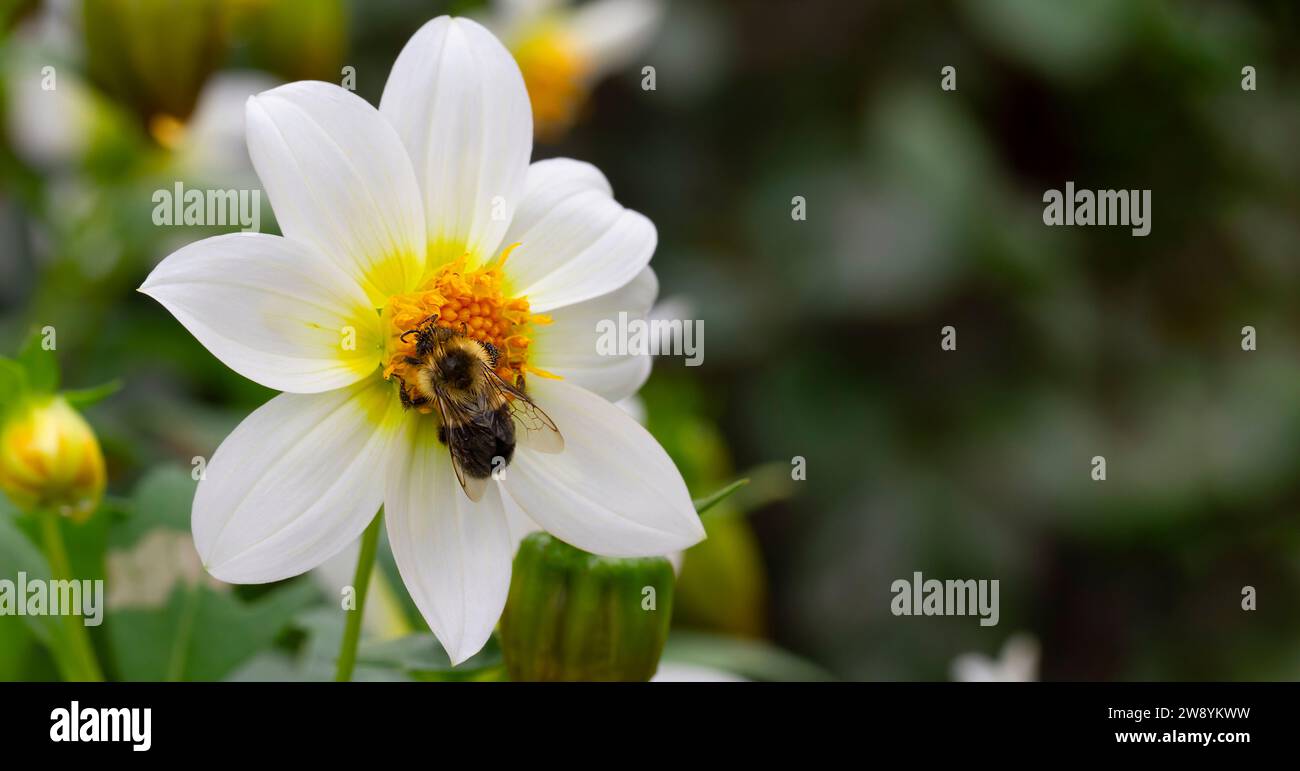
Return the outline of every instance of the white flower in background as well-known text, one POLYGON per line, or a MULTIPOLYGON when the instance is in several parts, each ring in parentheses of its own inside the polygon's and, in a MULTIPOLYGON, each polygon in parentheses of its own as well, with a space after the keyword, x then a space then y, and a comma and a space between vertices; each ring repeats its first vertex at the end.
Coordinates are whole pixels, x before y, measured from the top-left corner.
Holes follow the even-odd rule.
POLYGON ((378 110, 341 87, 318 82, 291 83, 248 100, 248 149, 285 237, 240 232, 199 241, 165 258, 140 289, 162 304, 225 364, 254 381, 285 392, 250 415, 216 450, 195 498, 192 521, 195 543, 210 573, 228 582, 261 584, 309 571, 355 541, 383 503, 390 546, 411 596, 455 663, 483 646, 504 607, 517 537, 538 526, 582 549, 609 556, 657 556, 690 546, 705 535, 683 480, 665 452, 639 424, 611 402, 634 394, 649 374, 649 357, 596 355, 596 321, 626 313, 643 319, 658 290, 649 262, 657 240, 650 220, 617 204, 602 173, 588 164, 560 158, 530 164, 533 122, 521 74, 506 49, 477 22, 441 17, 426 24, 405 46, 394 65, 378 110), (403 409, 397 390, 413 345, 401 335, 436 313, 440 324, 466 330, 500 350, 499 374, 526 378, 527 393, 554 421, 565 440, 562 453, 540 453, 522 440, 502 479, 472 503, 458 484, 434 414, 403 409))
POLYGON ((222 187, 246 188, 257 185, 247 150, 243 109, 249 98, 278 84, 278 79, 257 70, 219 71, 210 78, 201 91, 193 115, 184 123, 170 119, 155 120, 150 128, 153 139, 172 153, 171 168, 175 174, 222 187))
POLYGON ((1038 680, 1039 656, 1039 646, 1034 637, 1018 633, 1006 641, 998 658, 994 659, 982 654, 970 653, 960 655, 952 662, 952 677, 954 681, 967 682, 1032 682, 1038 680))
POLYGON ((4 70, 8 86, 7 131, 16 155, 31 166, 43 169, 56 169, 82 157, 88 151, 94 135, 97 118, 102 108, 93 92, 72 73, 57 69, 52 72, 54 89, 46 88, 47 78, 52 74, 44 69, 49 59, 16 46, 5 59, 4 70))
POLYGON ((493 14, 483 21, 505 42, 519 64, 532 102, 535 126, 540 140, 555 140, 571 126, 594 84, 602 78, 625 68, 643 54, 660 26, 664 12, 664 0, 594 0, 578 5, 558 0, 497 0, 493 5, 493 14))

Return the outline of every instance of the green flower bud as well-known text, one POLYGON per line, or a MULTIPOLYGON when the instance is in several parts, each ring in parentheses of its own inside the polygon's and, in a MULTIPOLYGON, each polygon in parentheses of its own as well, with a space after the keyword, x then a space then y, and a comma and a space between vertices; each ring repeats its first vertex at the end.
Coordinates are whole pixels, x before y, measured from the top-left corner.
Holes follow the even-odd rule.
POLYGON ((606 558, 584 552, 543 533, 536 533, 523 540, 515 560, 508 600, 499 628, 503 656, 509 676, 515 681, 647 681, 654 675, 669 631, 674 577, 671 563, 665 558, 606 558))

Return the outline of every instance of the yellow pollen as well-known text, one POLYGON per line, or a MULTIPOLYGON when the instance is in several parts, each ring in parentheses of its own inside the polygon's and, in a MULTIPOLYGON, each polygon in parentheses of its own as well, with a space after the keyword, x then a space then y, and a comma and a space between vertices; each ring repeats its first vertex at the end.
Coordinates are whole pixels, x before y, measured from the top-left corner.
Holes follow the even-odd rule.
POLYGON ((549 373, 531 366, 528 357, 533 325, 551 323, 549 316, 530 313, 527 297, 507 297, 503 289, 502 266, 515 244, 504 250, 498 260, 473 270, 467 270, 468 254, 444 265, 422 283, 416 291, 391 297, 384 312, 388 325, 384 378, 390 379, 396 376, 408 383, 414 382, 412 366, 404 360, 415 355, 416 336, 401 337, 404 333, 430 323, 457 331, 479 341, 489 342, 500 351, 496 373, 507 383, 514 385, 521 383, 525 373, 535 373, 545 377, 554 377, 549 373))

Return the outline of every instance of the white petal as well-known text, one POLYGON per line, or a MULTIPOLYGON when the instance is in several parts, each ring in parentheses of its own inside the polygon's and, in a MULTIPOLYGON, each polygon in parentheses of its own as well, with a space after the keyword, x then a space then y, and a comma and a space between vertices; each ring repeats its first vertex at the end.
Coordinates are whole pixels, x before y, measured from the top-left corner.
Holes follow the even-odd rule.
POLYGON ((297 575, 324 562, 357 538, 376 513, 383 499, 383 470, 402 412, 389 384, 376 377, 345 389, 313 395, 281 394, 254 412, 235 429, 213 455, 194 498, 192 522, 195 544, 210 574, 230 583, 264 583, 297 575))
POLYGON ((535 378, 530 383, 530 396, 551 416, 565 437, 565 449, 559 454, 543 454, 519 447, 501 485, 530 518, 553 535, 583 550, 607 556, 661 556, 694 545, 705 536, 682 477, 664 450, 649 433, 618 407, 572 384, 535 378))
POLYGON ((636 393, 649 375, 653 358, 646 352, 633 350, 619 356, 620 331, 636 320, 644 320, 658 293, 658 282, 652 269, 648 267, 624 287, 596 298, 557 309, 551 313, 553 323, 534 326, 534 341, 529 355, 539 368, 561 376, 568 382, 582 387, 612 401, 618 401, 636 393))
POLYGON ((645 51, 661 24, 664 8, 663 0, 594 0, 576 10, 569 24, 569 31, 584 58, 597 73, 612 72, 625 66, 645 51))
POLYGON ((483 499, 475 504, 466 497, 455 478, 447 449, 437 439, 437 423, 428 417, 411 412, 388 474, 385 501, 385 518, 396 563, 413 600, 455 665, 482 649, 504 608, 508 591, 515 543, 509 532, 498 484, 489 482, 483 499))
MULTIPOLYGON (((541 527, 528 516, 509 495, 503 492, 501 496, 506 515, 507 524, 515 551, 522 540, 533 532, 542 531, 541 527)), ((509 473, 508 468, 505 473, 509 473)))
POLYGON ((606 178, 592 165, 568 159, 550 159, 533 164, 529 169, 520 206, 505 238, 507 244, 519 243, 505 267, 517 295, 526 295, 534 312, 543 312, 607 294, 627 284, 647 266, 658 242, 655 227, 647 218, 616 203, 606 178))
POLYGON ((197 241, 172 254, 156 267, 139 289, 166 307, 204 346, 234 371, 269 388, 298 393, 317 393, 346 386, 374 373, 381 357, 383 331, 378 316, 357 284, 339 268, 308 246, 280 237, 254 233, 234 233, 197 241))
POLYGON ((275 88, 248 100, 246 115, 249 153, 285 236, 310 244, 354 277, 377 308, 390 296, 413 288, 422 276, 424 265, 424 222, 414 170, 398 136, 377 110, 355 94, 332 84, 303 81, 275 88))
POLYGON ((423 195, 431 266, 468 252, 478 261, 492 257, 517 205, 532 148, 532 113, 522 76, 512 56, 493 35, 473 20, 441 16, 427 23, 409 40, 394 63, 379 108, 397 130, 409 151, 423 195))
POLYGON ((647 426, 648 415, 645 403, 639 396, 634 395, 614 402, 616 405, 640 424, 644 426, 647 426))

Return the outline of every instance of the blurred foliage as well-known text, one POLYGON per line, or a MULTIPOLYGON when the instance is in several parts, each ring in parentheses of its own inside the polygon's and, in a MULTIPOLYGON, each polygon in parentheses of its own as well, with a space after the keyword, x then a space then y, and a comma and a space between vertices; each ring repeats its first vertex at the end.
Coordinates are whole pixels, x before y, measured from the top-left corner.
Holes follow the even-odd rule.
POLYGON ((348 28, 346 4, 340 0, 256 0, 239 23, 247 32, 250 62, 279 76, 286 81, 301 80, 339 81, 345 61, 348 28))
MULTIPOLYGON (((650 426, 700 497, 743 475, 754 481, 704 516, 710 538, 684 555, 667 655, 757 678, 944 679, 956 654, 997 651, 1013 631, 1038 637, 1045 679, 1300 678, 1300 619, 1288 607, 1300 590, 1300 305, 1300 159, 1293 150, 1300 127, 1297 6, 1284 0, 1226 3, 1209 0, 988 0, 767 3, 675 0, 648 60, 658 68, 658 90, 641 92, 634 70, 598 85, 584 119, 564 141, 536 152, 590 160, 608 175, 620 201, 656 222, 662 299, 708 322, 705 366, 661 359, 644 394, 650 426), (988 630, 969 618, 896 618, 889 613, 890 582, 920 569, 928 576, 1000 579, 1001 624, 988 630), (1134 239, 1125 228, 1044 228, 1041 195, 1071 179, 1080 187, 1152 189, 1153 233, 1134 239), (957 67, 957 92, 939 90, 940 68, 957 67), (940 351, 939 329, 958 328, 958 350, 940 351), (1092 482, 1089 460, 1105 455, 1110 479, 1092 482), (1240 349, 1242 326, 1258 329, 1258 351, 1240 349), (1259 610, 1241 611, 1240 590, 1258 589, 1259 610), (1241 90, 1241 68, 1258 69, 1258 91, 1241 90), (790 219, 792 197, 807 199, 807 221, 790 219), (789 478, 795 456, 807 459, 807 481, 789 478)), ((173 183, 237 185, 239 163, 201 164, 158 143, 141 114, 190 115, 204 86, 238 69, 338 80, 341 65, 356 66, 358 93, 376 103, 391 63, 409 35, 433 14, 481 10, 481 3, 260 3, 220 28, 179 26, 149 37, 145 70, 122 70, 116 28, 96 25, 85 49, 39 42, 29 3, 5 3, 0 25, 13 28, 0 49, 0 349, 11 351, 31 326, 57 322, 65 381, 81 386, 122 378, 122 392, 87 411, 107 453, 113 498, 85 530, 67 534, 79 572, 103 576, 105 555, 159 529, 185 532, 188 513, 184 481, 193 456, 208 456, 237 421, 272 394, 224 368, 160 307, 133 291, 154 264, 177 246, 217 230, 152 226, 150 193, 173 183), (34 162, 16 142, 19 65, 33 54, 90 85, 89 140, 76 156, 56 164, 34 162)), ((328 678, 342 625, 335 601, 297 579, 277 586, 226 588, 180 583, 158 608, 112 613, 91 638, 115 677, 328 678), (229 647, 206 648, 213 625, 229 647)), ((450 673, 402 592, 416 635, 362 649, 358 678, 497 677, 499 652, 450 673)), ((58 676, 32 621, 0 616, 0 679, 58 676)), ((28 523, 0 510, 0 576, 35 562, 28 523)))
POLYGON ((144 125, 149 126, 160 120, 186 120, 193 112, 203 85, 223 60, 228 43, 223 12, 232 7, 217 0, 178 0, 164 4, 147 0, 87 0, 82 4, 86 67, 90 80, 137 113, 144 125))

